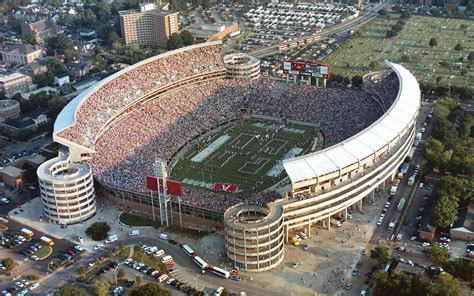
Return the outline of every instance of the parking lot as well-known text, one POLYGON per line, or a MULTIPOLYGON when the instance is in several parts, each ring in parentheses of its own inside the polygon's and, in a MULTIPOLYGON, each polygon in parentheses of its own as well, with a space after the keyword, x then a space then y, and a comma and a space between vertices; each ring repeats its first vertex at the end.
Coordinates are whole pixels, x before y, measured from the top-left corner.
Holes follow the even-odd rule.
POLYGON ((315 40, 311 36, 316 33, 327 27, 338 23, 342 23, 352 19, 359 15, 359 11, 354 7, 342 4, 301 4, 297 5, 284 3, 269 3, 267 7, 259 6, 251 9, 244 15, 245 19, 252 27, 252 32, 245 41, 234 48, 241 51, 248 51, 258 49, 262 47, 275 45, 281 50, 287 48, 293 48, 300 45, 295 39, 307 36, 306 44, 315 40), (290 43, 289 47, 280 48, 279 43, 295 41, 295 44, 290 43))

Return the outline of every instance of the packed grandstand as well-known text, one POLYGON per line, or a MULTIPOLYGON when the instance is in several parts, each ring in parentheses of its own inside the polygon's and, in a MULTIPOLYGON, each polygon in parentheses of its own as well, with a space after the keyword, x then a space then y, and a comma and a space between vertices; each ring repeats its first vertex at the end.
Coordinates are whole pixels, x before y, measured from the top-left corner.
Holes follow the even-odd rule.
MULTIPOLYGON (((71 102, 71 108, 66 107, 59 117, 55 127, 55 140, 68 146, 73 145, 90 153, 90 163, 96 181, 106 186, 140 192, 145 190, 145 176, 153 174, 153 165, 156 158, 170 162, 177 152, 197 137, 218 126, 238 120, 245 114, 257 114, 285 120, 294 120, 316 124, 325 136, 325 148, 336 144, 357 134, 379 119, 390 107, 396 98, 399 90, 399 80, 393 72, 371 90, 353 90, 345 88, 317 88, 313 86, 290 84, 262 79, 228 79, 225 75, 225 67, 219 43, 209 43, 180 50, 149 59, 113 75, 71 102), (72 115, 74 120, 69 124, 57 123, 72 115)), ((242 201, 238 196, 189 187, 183 190, 182 202, 220 212, 242 201)), ((280 197, 276 192, 255 193, 246 198, 246 203, 263 205, 280 197)))

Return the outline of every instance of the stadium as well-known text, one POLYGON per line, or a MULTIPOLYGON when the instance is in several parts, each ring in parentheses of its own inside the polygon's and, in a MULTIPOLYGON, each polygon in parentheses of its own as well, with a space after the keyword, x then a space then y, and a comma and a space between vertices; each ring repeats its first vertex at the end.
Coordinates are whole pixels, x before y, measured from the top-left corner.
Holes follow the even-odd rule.
POLYGON ((346 213, 348 208, 359 203, 394 175, 411 148, 415 135, 415 126, 420 104, 420 89, 413 75, 401 65, 385 62, 390 69, 379 82, 364 90, 341 88, 319 88, 308 85, 292 84, 259 78, 255 58, 239 56, 225 59, 219 42, 209 42, 172 51, 150 58, 109 76, 76 97, 62 111, 55 122, 53 137, 67 152, 58 156, 57 161, 88 164, 93 176, 97 195, 104 196, 134 211, 155 215, 155 207, 159 204, 157 192, 147 191, 146 176, 157 176, 156 162, 166 163, 166 174, 180 188, 168 191, 170 200, 167 212, 173 223, 184 222, 190 227, 203 226, 224 231, 228 258, 233 266, 249 271, 263 271, 276 267, 284 259, 284 244, 293 230, 302 229, 310 236, 310 225, 321 223, 330 228, 329 218, 346 213))

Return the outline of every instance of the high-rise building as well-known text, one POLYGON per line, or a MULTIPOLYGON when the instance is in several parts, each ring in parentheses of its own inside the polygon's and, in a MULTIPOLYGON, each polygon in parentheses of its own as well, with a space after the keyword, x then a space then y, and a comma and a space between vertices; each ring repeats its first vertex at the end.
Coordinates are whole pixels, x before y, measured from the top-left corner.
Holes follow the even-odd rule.
POLYGON ((174 33, 178 33, 178 12, 174 12, 167 9, 169 5, 164 5, 158 6, 152 3, 148 3, 144 4, 141 4, 138 10, 128 10, 119 12, 122 35, 126 46, 137 44, 144 47, 166 47, 168 38, 174 33))

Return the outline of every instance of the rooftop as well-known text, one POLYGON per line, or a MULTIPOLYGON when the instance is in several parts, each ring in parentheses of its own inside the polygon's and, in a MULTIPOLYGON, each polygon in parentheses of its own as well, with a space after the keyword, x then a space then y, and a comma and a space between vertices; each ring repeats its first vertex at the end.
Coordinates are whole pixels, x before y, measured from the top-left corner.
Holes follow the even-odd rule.
POLYGON ((40 49, 32 45, 28 44, 4 44, 0 45, 0 51, 5 52, 14 52, 22 54, 30 54, 35 52, 40 51, 40 49))

